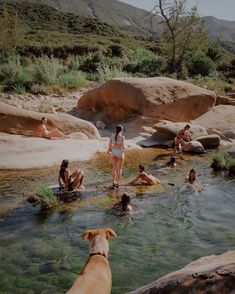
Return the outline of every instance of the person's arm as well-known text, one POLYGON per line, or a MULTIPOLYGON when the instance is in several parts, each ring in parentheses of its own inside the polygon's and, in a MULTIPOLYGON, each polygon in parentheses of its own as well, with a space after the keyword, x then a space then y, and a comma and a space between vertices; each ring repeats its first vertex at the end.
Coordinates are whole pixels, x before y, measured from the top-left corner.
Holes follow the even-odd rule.
POLYGON ((63 187, 63 184, 61 180, 60 174, 59 173, 58 178, 59 187, 63 187))
POLYGON ((64 188, 65 191, 69 190, 68 189, 68 185, 69 173, 66 169, 65 174, 64 188))
POLYGON ((140 174, 138 174, 136 178, 127 184, 127 185, 131 185, 138 181, 140 177, 140 174))
POLYGON ((126 137, 122 136, 122 149, 126 149, 125 144, 125 138, 126 137))
POLYGON ((109 143, 107 153, 110 154, 112 150, 112 140, 110 136, 109 143))

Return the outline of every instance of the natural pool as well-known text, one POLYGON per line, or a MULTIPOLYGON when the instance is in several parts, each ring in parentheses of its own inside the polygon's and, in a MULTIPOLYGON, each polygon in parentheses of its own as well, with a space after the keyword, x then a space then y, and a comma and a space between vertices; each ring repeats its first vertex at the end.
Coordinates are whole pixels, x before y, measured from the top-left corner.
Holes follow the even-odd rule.
POLYGON ((157 187, 121 187, 119 191, 114 191, 107 188, 111 182, 111 169, 107 161, 106 155, 101 154, 89 162, 80 163, 86 174, 85 183, 87 190, 82 193, 82 198, 49 212, 41 212, 39 207, 33 207, 25 201, 23 194, 29 195, 38 184, 55 184, 57 177, 57 168, 52 168, 29 171, 13 172, 0 172, 0 203, 12 209, 11 213, 4 219, 0 220, 0 293, 53 293, 57 294, 66 292, 86 261, 88 254, 88 243, 81 239, 82 232, 87 228, 96 227, 110 227, 115 230, 118 236, 110 241, 110 250, 109 259, 113 277, 113 284, 112 293, 126 293, 152 281, 167 273, 175 270, 204 255, 218 254, 235 247, 235 216, 234 212, 235 202, 235 179, 225 177, 221 174, 213 174, 209 166, 207 157, 191 157, 184 155, 175 169, 156 169, 150 164, 158 152, 167 153, 154 149, 139 151, 128 151, 123 176, 125 180, 135 176, 135 165, 141 161, 145 163, 148 171, 162 179, 175 184, 175 187, 164 184, 157 187), (132 205, 135 211, 132 218, 121 218, 114 214, 110 209, 124 191, 128 191, 132 198, 132 205), (190 189, 183 187, 183 181, 190 168, 196 168, 199 172, 199 181, 206 186, 202 192, 194 192, 190 189))

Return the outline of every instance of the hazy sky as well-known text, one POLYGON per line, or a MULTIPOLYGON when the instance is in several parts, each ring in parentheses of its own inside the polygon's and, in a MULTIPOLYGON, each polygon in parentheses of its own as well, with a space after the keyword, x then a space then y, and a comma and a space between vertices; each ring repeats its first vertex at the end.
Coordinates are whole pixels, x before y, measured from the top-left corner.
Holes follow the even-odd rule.
MULTIPOLYGON (((205 16, 214 16, 218 18, 223 19, 235 21, 235 0, 187 0, 187 3, 189 7, 191 7, 195 5, 198 5, 200 15, 205 16)), ((146 10, 151 10, 157 2, 157 0, 118 0, 132 5, 138 7, 142 8, 146 10)))

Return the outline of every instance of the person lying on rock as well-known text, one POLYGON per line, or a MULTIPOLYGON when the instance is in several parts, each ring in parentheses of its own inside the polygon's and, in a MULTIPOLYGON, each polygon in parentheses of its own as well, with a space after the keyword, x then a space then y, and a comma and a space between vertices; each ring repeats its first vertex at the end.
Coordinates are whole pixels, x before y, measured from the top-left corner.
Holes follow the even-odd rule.
POLYGON ((143 165, 139 164, 137 170, 138 173, 136 178, 127 184, 128 185, 155 185, 160 183, 160 180, 145 171, 145 167, 143 165))
POLYGON ((121 201, 117 202, 119 203, 114 204, 113 209, 114 209, 123 213, 129 213, 133 212, 133 210, 130 204, 130 196, 124 193, 122 196, 121 201))
POLYGON ((77 189, 84 189, 84 186, 82 186, 82 182, 84 177, 84 174, 82 170, 79 169, 75 170, 72 174, 68 168, 69 162, 68 160, 63 160, 61 164, 61 165, 58 178, 59 186, 64 188, 64 191, 73 191, 77 189))
POLYGON ((181 152, 183 147, 187 145, 191 140, 191 138, 189 134, 188 135, 189 128, 190 130, 190 126, 188 123, 184 128, 179 131, 177 135, 174 139, 174 152, 181 152))
POLYGON ((36 135, 40 137, 51 139, 52 138, 66 138, 66 136, 60 131, 56 128, 52 128, 49 130, 46 125, 47 123, 47 118, 43 116, 39 124, 36 129, 36 135))

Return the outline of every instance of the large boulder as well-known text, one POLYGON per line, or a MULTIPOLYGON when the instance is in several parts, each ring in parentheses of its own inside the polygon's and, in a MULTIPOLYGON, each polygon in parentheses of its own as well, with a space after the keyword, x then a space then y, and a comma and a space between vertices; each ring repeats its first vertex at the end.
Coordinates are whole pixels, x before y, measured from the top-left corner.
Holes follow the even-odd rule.
POLYGON ((43 116, 47 117, 48 121, 48 127, 52 126, 57 128, 66 134, 69 134, 73 132, 80 132, 84 134, 89 138, 99 138, 99 133, 97 129, 93 124, 89 122, 72 116, 67 114, 62 113, 54 114, 48 114, 25 110, 11 106, 5 103, 0 102, 0 132, 3 132, 15 134, 20 134, 30 136, 35 136, 35 130, 40 121, 43 116))
POLYGON ((218 293, 229 294, 235 293, 235 283, 234 279, 235 267, 235 250, 233 250, 221 255, 214 255, 206 257, 203 257, 191 263, 180 270, 169 274, 148 285, 142 287, 134 291, 130 292, 130 294, 147 294, 152 293, 157 294, 161 294, 165 293, 170 294, 175 294, 192 293, 199 294, 203 293, 220 294, 218 293))
POLYGON ((200 142, 196 141, 190 141, 189 143, 182 147, 183 152, 194 153, 198 154, 205 153, 205 150, 203 146, 200 142))
POLYGON ((220 105, 213 107, 210 111, 204 114, 193 121, 196 124, 198 124, 202 126, 208 130, 206 131, 210 134, 219 134, 224 139, 235 139, 235 106, 229 105, 220 105))
POLYGON ((217 148, 220 144, 220 136, 216 134, 210 134, 212 135, 203 136, 196 138, 196 141, 200 142, 202 144, 205 149, 210 149, 217 148))
POLYGON ((87 91, 79 100, 77 106, 79 114, 84 116, 89 119, 106 121, 121 121, 139 114, 148 117, 154 117, 155 121, 159 119, 167 119, 173 121, 186 121, 194 119, 211 109, 216 104, 216 93, 193 85, 189 83, 168 78, 162 77, 154 78, 119 78, 113 79, 94 89, 87 91))
POLYGON ((189 124, 190 126, 189 134, 193 140, 199 137, 208 135, 208 134, 205 128, 198 124, 194 123, 181 122, 177 123, 165 120, 161 120, 161 121, 153 126, 153 128, 157 131, 157 135, 161 136, 159 137, 164 137, 168 140, 173 140, 179 131, 185 127, 185 125, 189 124))

